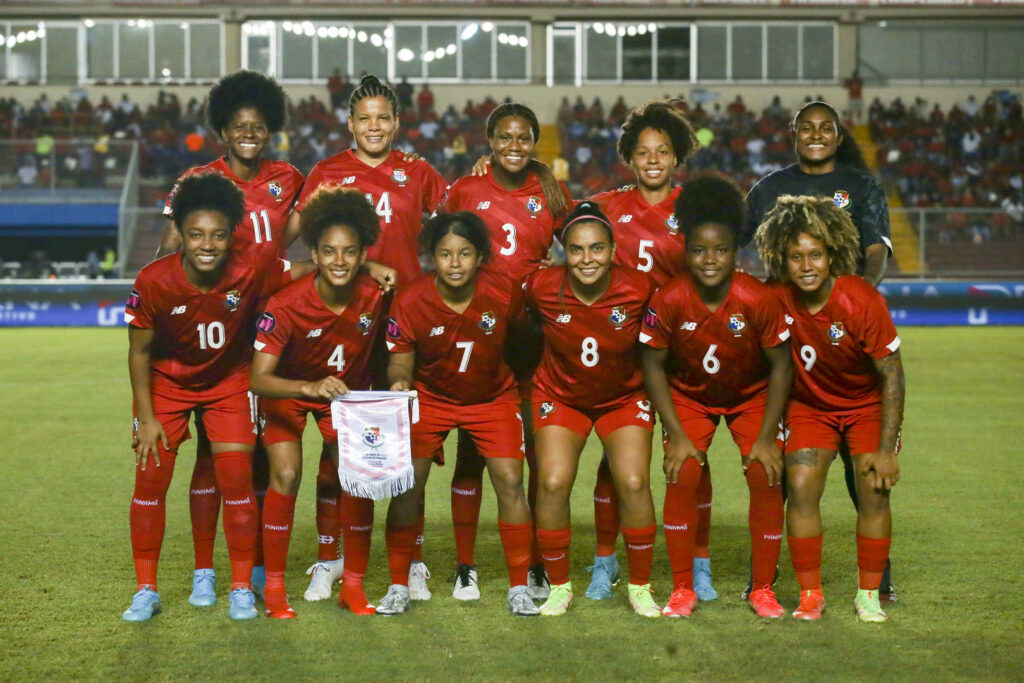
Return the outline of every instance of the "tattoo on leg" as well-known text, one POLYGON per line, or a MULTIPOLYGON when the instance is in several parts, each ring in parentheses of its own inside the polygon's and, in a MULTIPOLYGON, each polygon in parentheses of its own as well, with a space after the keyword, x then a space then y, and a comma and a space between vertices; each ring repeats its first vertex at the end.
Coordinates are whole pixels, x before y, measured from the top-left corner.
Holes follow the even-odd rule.
POLYGON ((813 467, 817 465, 816 449, 810 448, 804 448, 785 455, 785 466, 789 467, 797 465, 804 465, 813 467))

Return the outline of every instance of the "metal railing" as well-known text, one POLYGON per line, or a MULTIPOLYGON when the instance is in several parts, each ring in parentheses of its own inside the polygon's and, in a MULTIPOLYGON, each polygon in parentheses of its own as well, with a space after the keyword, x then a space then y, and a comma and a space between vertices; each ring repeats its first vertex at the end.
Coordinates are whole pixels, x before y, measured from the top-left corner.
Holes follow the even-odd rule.
POLYGON ((0 140, 0 203, 10 203, 50 201, 89 203, 106 203, 117 200, 130 166, 134 162, 137 175, 138 161, 138 142, 133 140, 112 140, 93 138, 76 138, 58 139, 41 136, 35 139, 0 140))
POLYGON ((139 204, 139 164, 138 143, 133 143, 132 152, 125 170, 124 182, 119 204, 118 221, 118 243, 117 252, 120 257, 118 267, 118 277, 125 277, 126 264, 128 260, 126 256, 134 244, 138 223, 136 210, 139 204))
MULTIPOLYGON (((903 214, 914 233, 917 249, 917 263, 898 263, 900 274, 922 278, 951 277, 1024 277, 1024 211, 1015 216, 1003 210, 975 208, 949 207, 921 209, 891 208, 890 213, 894 220, 898 214, 903 214)), ((894 234, 894 241, 911 237, 894 234)))

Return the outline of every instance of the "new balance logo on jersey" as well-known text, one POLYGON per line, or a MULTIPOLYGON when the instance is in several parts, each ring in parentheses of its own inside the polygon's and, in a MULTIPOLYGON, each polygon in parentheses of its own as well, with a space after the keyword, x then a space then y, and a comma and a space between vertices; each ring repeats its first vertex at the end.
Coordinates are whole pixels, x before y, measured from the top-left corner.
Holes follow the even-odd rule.
POLYGON ((477 205, 476 210, 484 210, 489 209, 490 205, 490 201, 482 201, 477 205))
POLYGON ((343 185, 352 184, 356 182, 356 176, 347 176, 342 180, 341 184, 343 185))
POLYGON ((650 412, 651 408, 650 400, 642 399, 636 402, 638 407, 643 411, 650 412))
POLYGON ((637 413, 636 418, 642 420, 646 422, 650 422, 651 418, 650 414, 642 411, 637 413))
POLYGON ((310 330, 307 335, 307 338, 316 338, 321 336, 322 332, 322 328, 315 328, 317 329, 310 330))
POLYGON ((439 336, 444 333, 445 327, 443 326, 438 326, 436 327, 432 327, 431 331, 429 336, 433 337, 434 336, 439 336))
POLYGON ((563 313, 556 316, 555 321, 557 323, 561 323, 565 324, 571 322, 571 314, 563 313))
POLYGON ((697 323, 692 321, 685 321, 680 327, 681 330, 690 331, 694 331, 697 327, 697 323))
POLYGON ((186 311, 187 305, 180 305, 182 306, 177 306, 172 309, 170 315, 175 315, 184 314, 186 311))
POLYGON ((621 216, 620 216, 617 222, 622 223, 630 223, 633 217, 632 214, 625 214, 621 216))
POLYGON ((792 325, 794 322, 794 318, 787 314, 784 317, 785 321, 787 325, 792 325))

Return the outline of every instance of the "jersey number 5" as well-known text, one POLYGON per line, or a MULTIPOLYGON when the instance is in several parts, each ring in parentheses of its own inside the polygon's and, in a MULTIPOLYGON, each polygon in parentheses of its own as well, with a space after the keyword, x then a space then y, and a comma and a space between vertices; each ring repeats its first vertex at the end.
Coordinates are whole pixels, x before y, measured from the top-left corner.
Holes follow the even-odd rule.
POLYGON ((652 254, 647 250, 654 246, 654 240, 640 240, 639 245, 638 257, 639 261, 637 267, 637 269, 643 272, 650 272, 653 267, 653 259, 652 254))

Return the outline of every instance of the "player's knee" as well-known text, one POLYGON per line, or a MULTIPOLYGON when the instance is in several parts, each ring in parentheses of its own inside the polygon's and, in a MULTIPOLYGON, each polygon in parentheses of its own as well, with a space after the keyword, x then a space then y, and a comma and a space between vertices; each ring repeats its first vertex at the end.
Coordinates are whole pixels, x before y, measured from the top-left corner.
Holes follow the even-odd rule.
MULTIPOLYGON (((271 484, 275 490, 286 495, 294 495, 297 493, 301 479, 301 474, 295 467, 285 466, 286 467, 275 468, 271 475, 271 484)), ((324 497, 331 492, 324 492, 318 481, 317 492, 317 497, 324 497)), ((337 488, 333 492, 336 496, 337 488)))
POLYGON ((628 474, 620 479, 616 485, 617 492, 622 499, 635 499, 649 494, 650 487, 648 478, 639 472, 628 474))
POLYGON ((558 475, 546 474, 539 477, 539 495, 546 499, 561 500, 568 499, 570 491, 570 484, 564 476, 558 475))

